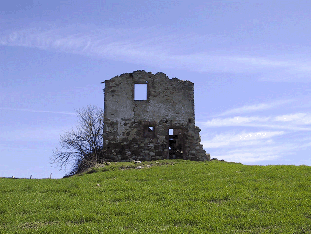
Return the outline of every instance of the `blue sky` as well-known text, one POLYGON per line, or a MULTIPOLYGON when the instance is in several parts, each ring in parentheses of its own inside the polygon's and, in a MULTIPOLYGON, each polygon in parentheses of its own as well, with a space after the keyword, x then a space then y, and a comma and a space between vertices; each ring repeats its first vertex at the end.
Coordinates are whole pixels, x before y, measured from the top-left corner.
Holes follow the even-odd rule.
POLYGON ((76 110, 91 104, 103 107, 104 99, 101 82, 120 74, 140 70, 166 73, 169 77, 192 81, 195 85, 195 100, 196 122, 201 129, 202 142, 206 151, 216 158, 253 165, 284 164, 311 165, 310 151, 311 147, 311 68, 310 47, 311 1, 261 0, 244 1, 240 0, 173 1, 126 1, 122 0, 106 1, 13 0, 0 2, 0 176, 47 178, 52 173, 52 178, 61 178, 69 169, 62 171, 50 164, 53 149, 58 146, 59 136, 77 125, 76 110))

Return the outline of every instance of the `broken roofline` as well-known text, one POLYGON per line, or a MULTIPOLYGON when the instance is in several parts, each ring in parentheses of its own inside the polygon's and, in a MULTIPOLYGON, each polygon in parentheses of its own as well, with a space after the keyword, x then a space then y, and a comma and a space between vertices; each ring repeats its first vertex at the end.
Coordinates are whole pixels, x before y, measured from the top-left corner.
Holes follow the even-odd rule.
POLYGON ((125 75, 129 75, 134 73, 137 72, 142 72, 155 76, 161 74, 159 75, 164 75, 167 79, 172 80, 177 79, 178 81, 185 82, 189 82, 193 84, 194 84, 194 83, 188 80, 182 80, 175 77, 171 78, 170 79, 167 75, 166 77, 166 74, 162 72, 158 72, 154 74, 151 72, 147 72, 144 70, 139 70, 135 71, 131 73, 124 73, 120 75, 118 75, 108 80, 103 81, 100 83, 106 83, 104 82, 109 81, 115 78, 120 77, 125 75))
POLYGON ((194 99, 194 82, 180 80, 176 78, 170 79, 163 73, 159 72, 154 74, 140 70, 132 73, 125 73, 121 75, 105 81, 105 105, 104 128, 104 138, 105 142, 104 153, 104 157, 110 157, 110 160, 116 161, 141 160, 153 160, 175 158, 179 158, 195 160, 208 160, 207 155, 200 143, 199 128, 195 126, 194 99), (147 84, 146 88, 147 98, 135 100, 135 84, 147 84), (170 139, 169 134, 169 129, 176 129, 177 136, 170 139), (152 131, 148 130, 150 126, 154 129, 152 131))

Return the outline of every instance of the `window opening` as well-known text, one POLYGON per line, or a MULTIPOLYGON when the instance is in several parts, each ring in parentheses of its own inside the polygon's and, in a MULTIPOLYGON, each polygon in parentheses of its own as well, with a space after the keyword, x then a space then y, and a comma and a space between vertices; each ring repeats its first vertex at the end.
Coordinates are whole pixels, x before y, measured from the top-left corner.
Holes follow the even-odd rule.
POLYGON ((135 84, 134 87, 134 100, 147 100, 147 84, 135 84))
POLYGON ((169 157, 171 159, 182 159, 183 157, 183 138, 182 129, 169 129, 169 143, 168 141, 169 157))
POLYGON ((154 127, 152 126, 144 126, 144 137, 149 138, 154 138, 155 136, 154 127))

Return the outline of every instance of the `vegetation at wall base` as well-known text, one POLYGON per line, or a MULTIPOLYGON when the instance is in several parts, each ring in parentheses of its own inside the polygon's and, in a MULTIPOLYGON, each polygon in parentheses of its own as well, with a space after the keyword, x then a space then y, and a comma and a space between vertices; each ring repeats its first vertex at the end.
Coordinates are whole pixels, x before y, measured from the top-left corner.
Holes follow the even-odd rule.
POLYGON ((305 166, 249 166, 236 163, 230 163, 217 161, 199 162, 176 160, 162 160, 157 162, 129 163, 122 162, 93 168, 83 174, 57 180, 49 179, 16 179, 0 178, 0 233, 311 233, 311 167, 305 166))

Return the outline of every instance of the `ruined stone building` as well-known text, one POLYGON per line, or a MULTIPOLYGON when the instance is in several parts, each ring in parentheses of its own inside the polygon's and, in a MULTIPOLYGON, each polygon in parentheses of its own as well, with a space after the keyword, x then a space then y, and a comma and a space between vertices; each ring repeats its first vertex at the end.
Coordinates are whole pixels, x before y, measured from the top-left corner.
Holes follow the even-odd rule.
POLYGON ((170 79, 163 73, 152 74, 151 72, 140 71, 136 71, 132 73, 126 73, 105 81, 104 98, 104 157, 109 160, 118 161, 141 160, 175 159, 206 160, 210 160, 208 156, 200 143, 199 128, 195 126, 194 97, 194 86, 193 82, 180 80, 176 78, 170 79), (138 95, 144 94, 143 98, 138 95))

